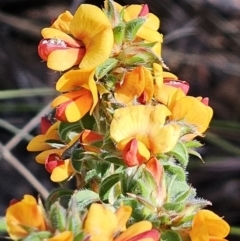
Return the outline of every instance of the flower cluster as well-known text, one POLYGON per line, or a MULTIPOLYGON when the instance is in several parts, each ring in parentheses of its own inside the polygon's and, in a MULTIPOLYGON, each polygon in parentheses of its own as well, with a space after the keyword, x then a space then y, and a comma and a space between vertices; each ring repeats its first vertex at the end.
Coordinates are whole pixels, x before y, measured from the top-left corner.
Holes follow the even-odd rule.
POLYGON ((41 134, 33 138, 27 146, 28 151, 40 152, 36 157, 37 162, 45 165, 52 181, 60 183, 61 187, 51 192, 45 204, 36 201, 32 196, 26 195, 23 200, 12 204, 7 210, 6 215, 7 230, 12 240, 19 240, 78 241, 127 241, 148 240, 205 241, 216 240, 223 241, 229 232, 229 225, 221 218, 205 208, 211 202, 197 197, 195 189, 188 183, 186 170, 191 154, 201 158, 196 149, 202 145, 195 137, 203 136, 209 125, 213 114, 212 108, 208 106, 208 98, 188 96, 189 84, 170 72, 161 57, 161 46, 164 38, 158 31, 160 24, 159 18, 150 12, 147 5, 136 5, 122 6, 111 0, 105 0, 103 9, 89 4, 81 4, 74 15, 67 11, 61 14, 49 27, 42 30, 43 39, 39 43, 38 50, 40 57, 47 62, 47 66, 52 70, 61 71, 61 75, 56 84, 56 89, 60 94, 52 102, 53 112, 41 119, 41 134), (75 178, 77 182, 76 190, 68 189, 67 184, 71 178, 75 178))

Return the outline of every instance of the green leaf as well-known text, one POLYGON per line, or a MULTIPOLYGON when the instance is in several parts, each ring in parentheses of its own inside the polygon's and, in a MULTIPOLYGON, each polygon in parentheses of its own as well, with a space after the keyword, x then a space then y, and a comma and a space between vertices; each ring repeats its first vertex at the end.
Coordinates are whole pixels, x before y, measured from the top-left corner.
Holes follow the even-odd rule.
POLYGON ((99 195, 93 191, 89 190, 80 190, 74 194, 76 199, 78 210, 81 211, 85 208, 90 204, 94 202, 98 202, 100 199, 99 200, 99 195))
POLYGON ((180 235, 176 232, 169 230, 166 231, 161 234, 161 241, 182 241, 182 239, 180 235))
POLYGON ((75 236, 73 241, 80 241, 84 240, 84 232, 83 231, 81 232, 75 236))
POLYGON ((95 75, 97 79, 101 79, 102 78, 116 66, 118 61, 114 58, 108 58, 103 64, 99 65, 96 69, 95 75))
POLYGON ((114 39, 114 43, 118 45, 119 46, 121 46, 123 42, 124 38, 125 30, 125 25, 122 23, 117 26, 113 28, 114 39))
POLYGON ((52 204, 59 200, 62 206, 65 207, 66 207, 73 193, 73 190, 65 188, 57 188, 53 190, 52 190, 47 199, 45 203, 46 209, 49 210, 52 204))
POLYGON ((117 157, 119 156, 115 156, 112 154, 108 154, 103 157, 101 157, 103 160, 107 162, 118 166, 122 166, 125 165, 122 159, 123 158, 117 157))
POLYGON ((174 149, 169 152, 169 154, 174 156, 179 162, 183 168, 186 168, 187 164, 188 164, 189 158, 187 149, 184 144, 184 143, 179 141, 174 148, 174 149))
POLYGON ((170 186, 168 190, 168 202, 172 202, 171 203, 181 200, 184 200, 189 196, 185 195, 190 193, 189 190, 190 189, 189 185, 185 182, 179 181, 176 179, 174 179, 170 186))
POLYGON ((173 202, 169 203, 165 203, 163 206, 164 209, 168 211, 174 211, 178 213, 182 212, 184 209, 186 205, 185 203, 177 202, 173 202))
POLYGON ((108 198, 109 203, 112 205, 117 201, 118 197, 122 194, 121 187, 120 183, 118 182, 110 189, 109 193, 108 198))
POLYGON ((126 23, 125 36, 125 40, 129 41, 133 41, 136 37, 137 32, 141 26, 145 23, 146 19, 144 18, 137 18, 135 19, 134 19, 126 23))
POLYGON ((194 140, 190 140, 192 141, 188 141, 184 142, 185 147, 189 149, 189 148, 192 149, 198 148, 203 146, 204 145, 199 142, 200 141, 194 140))
POLYGON ((81 172, 82 167, 84 158, 85 156, 85 151, 82 149, 78 149, 80 148, 73 150, 72 154, 71 155, 71 162, 73 167, 75 171, 80 172, 81 172))
POLYGON ((66 224, 66 209, 63 208, 59 203, 60 202, 56 202, 51 205, 49 213, 49 217, 51 221, 51 224, 54 228, 55 229, 61 232, 63 232, 65 230, 66 224))
POLYGON ((23 241, 39 241, 46 240, 51 237, 52 234, 50 232, 46 231, 41 231, 39 232, 35 232, 31 234, 27 234, 29 235, 25 238, 20 240, 23 241))
POLYGON ((196 151, 190 149, 189 151, 188 149, 188 153, 197 157, 204 163, 204 162, 201 155, 199 155, 201 154, 196 151))
POLYGON ((83 129, 83 127, 81 121, 76 121, 78 122, 67 123, 69 122, 61 122, 59 125, 59 131, 58 129, 59 135, 62 141, 69 143, 72 140, 69 137, 69 133, 73 132, 78 133, 80 133, 83 129))
POLYGON ((116 173, 114 174, 113 174, 105 178, 101 183, 99 189, 99 196, 102 201, 106 201, 108 198, 110 190, 119 180, 120 182, 121 173, 116 173))
POLYGON ((172 176, 176 176, 178 180, 183 181, 187 180, 186 179, 186 173, 184 169, 176 164, 169 162, 168 163, 162 162, 165 172, 166 172, 172 176))
POLYGON ((4 217, 1 217, 0 220, 0 233, 8 231, 6 229, 6 222, 4 217))

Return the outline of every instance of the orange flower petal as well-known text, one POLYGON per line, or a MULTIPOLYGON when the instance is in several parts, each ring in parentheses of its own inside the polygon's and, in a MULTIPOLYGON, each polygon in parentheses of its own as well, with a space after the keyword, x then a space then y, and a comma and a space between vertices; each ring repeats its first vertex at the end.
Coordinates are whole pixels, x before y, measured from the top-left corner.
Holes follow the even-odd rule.
POLYGON ((131 215, 132 211, 132 207, 130 206, 120 206, 116 212, 116 214, 115 212, 118 221, 118 225, 117 230, 120 231, 124 231, 126 228, 126 224, 131 215))
POLYGON ((148 221, 141 221, 137 223, 136 223, 131 226, 125 231, 116 238, 115 237, 114 241, 126 241, 135 236, 146 231, 151 230, 152 226, 152 224, 148 221))
POLYGON ((104 205, 96 203, 93 203, 90 207, 86 219, 84 223, 84 229, 85 233, 91 236, 91 241, 104 240, 112 240, 114 235, 117 230, 118 225, 118 221, 116 216, 114 212, 104 206, 104 205))
POLYGON ((54 28, 58 29, 64 32, 69 34, 70 32, 70 28, 69 26, 71 21, 73 17, 73 16, 69 11, 65 11, 65 12, 59 15, 58 17, 53 23, 51 27, 54 28))
POLYGON ((189 123, 195 125, 197 128, 198 132, 202 133, 205 132, 209 125, 211 119, 213 115, 213 111, 211 107, 207 106, 201 102, 197 99, 191 96, 185 96, 174 102, 170 108, 172 112, 172 114, 171 119, 178 120, 184 120, 189 123))
POLYGON ((23 238, 27 235, 27 231, 21 227, 21 225, 41 231, 46 230, 46 227, 43 214, 41 208, 33 197, 29 195, 25 195, 23 199, 23 200, 20 201, 15 203, 7 208, 5 217, 6 219, 7 230, 11 238, 15 240, 23 238))
POLYGON ((65 49, 61 49, 52 51, 48 56, 47 60, 47 64, 48 68, 59 71, 64 71, 74 66, 75 65, 79 64, 84 57, 86 50, 83 48, 67 48, 65 49))
POLYGON ((72 167, 71 163, 69 159, 65 160, 63 165, 60 165, 54 168, 51 174, 50 179, 54 182, 60 182, 65 180, 71 176, 74 172, 73 168, 72 167))
POLYGON ((47 241, 72 241, 74 240, 74 236, 72 232, 70 231, 65 231, 63 232, 58 234, 51 238, 47 239, 47 241))
POLYGON ((90 110, 90 114, 92 114, 93 110, 95 107, 98 101, 98 92, 95 80, 94 81, 94 76, 95 70, 87 69, 84 69, 80 70, 71 70, 64 74, 58 81, 56 87, 57 90, 63 92, 67 91, 72 90, 77 87, 82 87, 86 89, 91 91, 93 102, 90 110))
POLYGON ((111 24, 106 16, 101 9, 95 6, 87 4, 81 4, 74 16, 71 22, 70 26, 71 32, 76 39, 80 39, 84 44, 86 48, 86 53, 82 61, 79 66, 81 68, 93 68, 102 63, 108 58, 111 52, 113 45, 113 34, 111 24))
POLYGON ((27 148, 28 151, 41 151, 53 148, 50 145, 44 141, 46 141, 45 135, 38 135, 36 136, 28 143, 27 148))
POLYGON ((59 149, 52 149, 44 151, 39 154, 35 157, 37 163, 44 164, 45 164, 46 159, 50 154, 54 154, 63 155, 61 154, 65 151, 64 150, 63 148, 59 149))
POLYGON ((44 39, 58 39, 62 40, 66 42, 72 46, 79 47, 81 46, 79 41, 73 39, 72 37, 65 33, 60 30, 53 28, 46 28, 42 29, 41 33, 44 39))

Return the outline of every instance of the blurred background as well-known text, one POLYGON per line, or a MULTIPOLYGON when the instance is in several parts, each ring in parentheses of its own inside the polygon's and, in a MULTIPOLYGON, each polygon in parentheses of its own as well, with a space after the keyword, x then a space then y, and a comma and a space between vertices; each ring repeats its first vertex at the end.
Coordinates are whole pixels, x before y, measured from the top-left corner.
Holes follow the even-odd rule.
MULTIPOLYGON (((190 82, 190 95, 208 97, 210 98, 210 105, 214 110, 214 117, 205 139, 199 141, 205 144, 200 150, 205 163, 193 158, 188 168, 189 174, 189 181, 197 190, 198 196, 211 201, 213 205, 208 208, 225 217, 232 227, 240 226, 240 56, 240 2, 236 0, 144 0, 115 0, 121 4, 147 3, 151 11, 161 19, 160 32, 164 34, 164 41, 162 54, 165 62, 173 73, 181 79, 190 82)), ((31 138, 39 133, 39 122, 42 115, 49 112, 49 104, 56 94, 54 90, 55 83, 60 75, 48 69, 38 56, 37 46, 41 38, 40 32, 42 28, 50 25, 52 20, 66 10, 70 10, 73 14, 80 3, 91 3, 100 7, 104 4, 102 0, 81 1, 77 0, 44 0, 40 1, 22 0, 0 0, 0 7, 0 216, 4 215, 6 207, 12 198, 20 198, 27 193, 35 195, 42 193, 43 197, 47 191, 57 186, 50 182, 49 177, 43 166, 36 163, 34 159, 35 154, 26 152, 26 145, 31 138), (31 172, 24 173, 24 166, 31 172), (29 180, 23 177, 28 176, 29 180)), ((232 241, 240 240, 233 229, 233 234, 228 239, 232 241)))

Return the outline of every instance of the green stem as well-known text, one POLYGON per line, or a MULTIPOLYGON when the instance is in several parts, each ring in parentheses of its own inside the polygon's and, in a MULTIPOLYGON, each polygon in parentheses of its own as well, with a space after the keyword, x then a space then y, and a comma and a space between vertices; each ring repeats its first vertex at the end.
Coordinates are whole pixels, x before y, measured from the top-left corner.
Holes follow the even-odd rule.
POLYGON ((231 236, 232 235, 240 236, 240 227, 231 227, 230 232, 231 236))
POLYGON ((207 140, 216 146, 220 147, 221 149, 225 150, 230 153, 236 155, 240 155, 240 148, 223 139, 219 136, 215 134, 208 132, 206 136, 206 140, 207 140))
POLYGON ((0 91, 0 99, 5 99, 20 98, 29 97, 40 96, 44 96, 51 95, 49 96, 56 95, 56 91, 51 88, 31 88, 29 89, 12 90, 8 90, 0 91))

